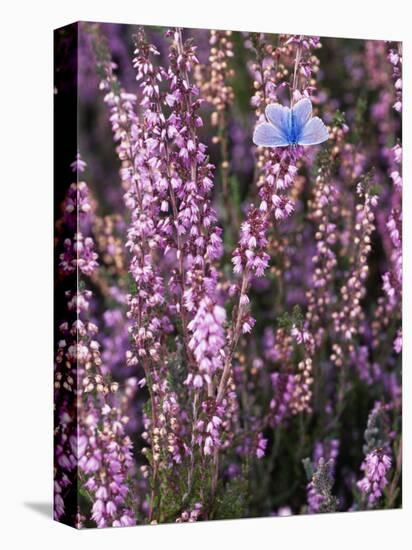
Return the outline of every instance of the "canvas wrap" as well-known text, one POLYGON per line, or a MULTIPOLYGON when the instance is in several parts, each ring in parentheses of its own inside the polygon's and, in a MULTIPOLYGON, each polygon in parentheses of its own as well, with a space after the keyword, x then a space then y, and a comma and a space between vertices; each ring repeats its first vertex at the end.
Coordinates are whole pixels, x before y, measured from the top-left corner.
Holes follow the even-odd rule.
POLYGON ((54 31, 54 201, 55 213, 54 519, 77 528, 109 527, 399 508, 402 504, 402 43, 383 41, 217 30, 79 22, 54 31))

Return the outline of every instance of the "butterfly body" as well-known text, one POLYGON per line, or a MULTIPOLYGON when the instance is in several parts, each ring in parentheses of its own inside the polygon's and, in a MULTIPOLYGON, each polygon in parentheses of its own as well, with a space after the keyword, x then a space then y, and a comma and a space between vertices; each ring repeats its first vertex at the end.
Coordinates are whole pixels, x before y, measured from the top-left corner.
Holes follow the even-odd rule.
POLYGON ((311 101, 307 98, 302 98, 291 108, 276 104, 271 104, 267 106, 265 111, 268 122, 263 122, 256 127, 253 137, 253 140, 256 145, 268 147, 282 147, 302 145, 305 146, 318 144, 326 141, 329 137, 327 128, 319 117, 312 117, 312 106, 311 101))
POLYGON ((291 145, 297 145, 298 143, 299 135, 298 126, 296 121, 296 117, 292 109, 291 108, 290 113, 290 131, 288 136, 288 140, 289 140, 291 145))

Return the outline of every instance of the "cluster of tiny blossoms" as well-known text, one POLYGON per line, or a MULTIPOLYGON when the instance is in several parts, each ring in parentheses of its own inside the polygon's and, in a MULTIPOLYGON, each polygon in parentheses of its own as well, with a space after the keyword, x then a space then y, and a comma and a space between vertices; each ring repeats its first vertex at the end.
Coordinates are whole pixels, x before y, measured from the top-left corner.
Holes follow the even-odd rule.
POLYGON ((390 239, 392 246, 392 253, 391 258, 393 270, 386 272, 383 276, 383 289, 387 295, 390 304, 393 308, 400 303, 402 294, 402 214, 398 205, 392 209, 386 225, 388 230, 390 239))
POLYGON ((212 126, 216 128, 216 132, 212 139, 212 143, 220 145, 220 163, 222 200, 223 206, 222 213, 233 233, 232 238, 236 239, 238 231, 238 213, 230 198, 230 184, 229 180, 230 170, 229 138, 228 131, 230 109, 234 101, 234 93, 231 81, 235 74, 231 61, 234 56, 234 48, 231 31, 223 31, 211 30, 209 40, 210 48, 209 63, 203 66, 199 64, 195 69, 195 76, 201 94, 205 101, 211 105, 212 111, 210 119, 212 126))
POLYGON ((368 417, 367 426, 364 433, 365 443, 363 449, 365 454, 365 458, 361 465, 361 469, 364 473, 364 477, 357 482, 357 486, 361 493, 366 496, 369 507, 375 507, 381 497, 383 489, 388 485, 387 474, 391 468, 392 464, 391 454, 389 444, 390 433, 388 431, 388 412, 391 407, 378 401, 375 404, 368 417))
MULTIPOLYGON (((200 388, 204 383, 210 384, 215 371, 219 366, 219 357, 223 352, 224 339, 222 326, 226 315, 216 300, 216 271, 212 263, 222 254, 221 231, 216 225, 216 215, 210 203, 209 195, 213 185, 212 166, 208 163, 205 146, 197 139, 197 128, 203 124, 196 112, 200 104, 197 87, 189 81, 189 74, 197 61, 194 48, 188 43, 182 42, 181 30, 170 31, 169 70, 154 66, 151 57, 159 54, 154 47, 146 42, 143 32, 139 32, 136 42, 134 65, 137 70, 137 80, 141 81, 145 139, 149 147, 147 163, 155 172, 155 192, 159 194, 161 213, 160 223, 167 236, 164 240, 165 248, 175 254, 176 264, 171 273, 170 290, 176 294, 176 312, 181 315, 187 356, 192 367, 186 382, 200 388), (205 330, 210 330, 212 349, 201 348, 197 345, 205 330), (214 326, 206 327, 204 323, 213 320, 214 326), (216 360, 211 361, 211 355, 215 356, 216 360), (159 89, 162 82, 164 90, 159 89)), ((152 217, 155 221, 159 216, 152 217)))
POLYGON ((366 292, 365 282, 369 274, 368 257, 372 249, 371 240, 372 234, 375 228, 375 216, 374 211, 378 202, 378 198, 374 192, 368 177, 357 184, 357 193, 361 200, 356 206, 356 214, 354 230, 353 251, 351 255, 352 266, 348 273, 347 280, 340 289, 341 299, 339 310, 332 313, 332 317, 336 334, 341 337, 341 343, 337 342, 333 347, 332 360, 338 366, 342 366, 342 349, 347 345, 352 352, 351 342, 356 334, 362 330, 363 311, 361 305, 361 301, 366 292))
MULTIPOLYGON (((56 389, 62 390, 62 385, 75 394, 75 425, 69 422, 72 411, 66 409, 59 419, 62 431, 60 441, 56 446, 58 463, 62 471, 77 468, 87 490, 94 498, 90 517, 77 521, 78 528, 82 526, 84 519, 93 520, 98 527, 135 525, 134 513, 125 504, 129 491, 126 479, 132 465, 131 442, 125 432, 126 420, 116 402, 117 383, 108 381, 103 371, 98 339, 98 327, 88 319, 93 294, 90 290, 83 289, 76 292, 66 291, 67 313, 75 321, 63 321, 60 325, 60 337, 56 358, 56 389), (77 388, 71 387, 77 379, 77 388)), ((91 263, 89 255, 95 244, 88 234, 92 224, 88 187, 85 182, 70 185, 64 206, 64 225, 67 231, 76 230, 76 243, 88 242, 88 247, 76 246, 74 259, 72 263, 60 262, 59 266, 62 276, 70 276, 76 266, 86 277, 91 277, 98 266, 96 253, 91 263)), ((55 513, 59 518, 65 513, 61 492, 67 485, 67 477, 63 476, 62 482, 56 477, 55 513)), ((78 157, 76 167, 77 172, 85 170, 85 163, 78 157)))
MULTIPOLYGON (((166 356, 162 358, 161 334, 174 330, 168 318, 177 315, 181 321, 183 343, 188 369, 186 384, 197 392, 207 388, 207 400, 196 400, 192 445, 198 444, 206 455, 211 453, 212 445, 220 444, 216 429, 225 422, 217 415, 223 413, 224 404, 215 404, 212 397, 215 373, 223 367, 225 338, 224 329, 225 311, 217 301, 217 274, 214 263, 222 254, 221 230, 216 223, 217 219, 209 198, 213 185, 213 166, 208 163, 206 148, 198 139, 197 130, 203 122, 196 112, 200 104, 198 88, 190 82, 189 75, 197 61, 194 47, 188 42, 183 42, 181 29, 167 32, 170 42, 168 70, 156 65, 157 49, 147 42, 143 30, 139 29, 135 39, 134 65, 141 92, 141 118, 137 120, 134 109, 135 97, 121 91, 113 71, 113 65, 106 52, 96 49, 104 77, 100 86, 108 91, 104 99, 110 108, 114 138, 118 143, 117 151, 122 164, 122 177, 126 204, 132 214, 127 243, 130 253, 130 272, 136 284, 136 292, 129 295, 129 316, 132 321, 131 333, 133 345, 127 356, 128 366, 142 365, 151 395, 151 418, 146 417, 147 440, 152 446, 153 480, 157 479, 161 458, 158 452, 165 437, 173 461, 181 462, 180 449, 185 449, 183 455, 193 454, 177 436, 176 428, 179 414, 171 424, 164 425, 164 407, 169 391, 159 379, 167 362, 166 356), (165 253, 170 260, 168 271, 167 304, 162 272, 156 258, 165 253), (210 407, 214 410, 214 430, 208 418, 210 407), (202 422, 208 427, 205 436, 200 435, 202 422)), ((174 411, 179 405, 174 397, 174 411)))
MULTIPOLYGON (((401 143, 397 143, 390 151, 389 160, 390 160, 389 175, 393 183, 394 189, 391 211, 387 220, 386 225, 388 231, 391 248, 390 259, 391 264, 390 270, 384 273, 383 278, 383 289, 387 296, 390 310, 400 312, 402 301, 402 265, 403 261, 402 248, 402 206, 401 202, 402 190, 402 147, 401 143)), ((394 90, 395 88, 396 101, 393 107, 397 112, 402 113, 402 50, 401 45, 396 49, 390 49, 388 58, 393 68, 394 90)), ((402 329, 399 327, 394 343, 394 348, 397 353, 400 353, 402 349, 402 329)))
POLYGON ((155 221, 160 211, 159 199, 155 194, 152 169, 149 163, 147 139, 139 123, 135 110, 136 96, 122 90, 114 72, 114 65, 104 43, 97 42, 96 55, 102 74, 100 88, 106 92, 104 99, 109 108, 114 139, 117 144, 117 153, 122 164, 120 173, 125 194, 125 202, 131 213, 131 221, 127 236, 127 246, 131 256, 129 269, 138 290, 136 294, 129 296, 129 315, 135 322, 130 330, 135 344, 135 353, 130 353, 127 359, 129 365, 137 364, 139 360, 146 362, 158 358, 160 344, 159 340, 161 329, 168 328, 168 317, 163 312, 159 318, 159 311, 164 301, 163 280, 152 257, 159 245, 163 243, 168 230, 166 224, 159 228, 155 221))
POLYGON ((290 410, 290 403, 295 393, 295 374, 282 373, 276 372, 271 374, 271 379, 273 396, 270 402, 270 423, 273 427, 280 425, 290 410))
MULTIPOLYGON (((218 126, 221 118, 224 113, 233 102, 234 98, 234 94, 232 86, 227 81, 234 76, 234 71, 230 68, 229 61, 234 56, 233 47, 233 43, 231 39, 232 31, 221 31, 211 30, 209 42, 211 47, 210 52, 208 69, 210 74, 197 74, 200 90, 206 101, 210 103, 213 107, 213 112, 211 116, 211 121, 213 126, 218 126)), ((218 142, 220 138, 218 135, 213 141, 218 142)))
MULTIPOLYGON (((339 440, 335 439, 331 439, 324 442, 325 443, 319 442, 316 443, 313 455, 313 462, 316 468, 321 460, 325 460, 328 465, 328 475, 331 480, 334 480, 336 462, 339 452, 339 440)), ((312 513, 318 513, 322 508, 325 502, 325 495, 321 492, 319 492, 319 487, 312 479, 307 486, 307 497, 309 512, 312 513)))
MULTIPOLYGON (((62 298, 65 304, 66 320, 60 321, 55 363, 54 383, 55 393, 55 465, 54 488, 54 518, 59 519, 72 512, 65 507, 63 494, 69 490, 74 481, 73 477, 77 467, 76 437, 77 429, 76 384, 78 380, 77 361, 82 354, 82 347, 78 341, 78 330, 84 324, 77 318, 80 308, 88 309, 90 292, 84 291, 76 295, 71 289, 72 285, 68 285, 69 290, 65 290, 62 298)), ((97 265, 97 255, 93 252, 94 243, 78 229, 88 230, 93 214, 93 206, 86 182, 76 182, 69 186, 63 205, 63 214, 59 229, 61 233, 69 235, 60 243, 60 248, 64 247, 64 251, 60 253, 58 267, 60 276, 73 282, 78 270, 90 275, 97 265), (87 246, 82 246, 83 241, 87 241, 87 246)), ((86 164, 78 154, 71 167, 78 177, 84 171, 86 164)))
POLYGON ((305 326, 313 335, 316 347, 320 347, 325 335, 325 321, 329 316, 334 299, 333 290, 333 284, 337 260, 336 253, 334 249, 337 241, 337 227, 335 221, 338 205, 338 190, 332 179, 332 166, 344 146, 345 127, 333 126, 331 130, 331 144, 328 150, 322 153, 316 179, 313 188, 313 197, 309 202, 309 215, 315 226, 316 251, 312 258, 313 269, 312 278, 312 284, 306 294, 307 300, 307 309, 305 321, 305 326))
POLYGON ((396 93, 396 100, 393 106, 396 111, 402 112, 402 64, 403 60, 402 53, 402 46, 400 45, 396 48, 391 48, 388 55, 389 62, 391 63, 393 72, 394 85, 396 93))
POLYGON ((368 502, 371 507, 381 498, 383 489, 388 485, 387 474, 391 467, 391 457, 382 449, 376 449, 369 453, 368 453, 361 467, 365 475, 357 484, 357 485, 361 492, 368 496, 368 502))

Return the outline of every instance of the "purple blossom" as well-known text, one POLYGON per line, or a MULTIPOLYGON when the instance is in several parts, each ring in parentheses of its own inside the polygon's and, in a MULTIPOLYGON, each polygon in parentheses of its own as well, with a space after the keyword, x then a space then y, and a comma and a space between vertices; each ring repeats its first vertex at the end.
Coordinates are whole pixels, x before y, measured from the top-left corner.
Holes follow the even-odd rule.
POLYGON ((382 495, 382 491, 388 484, 387 474, 391 467, 392 462, 390 456, 381 449, 376 449, 368 453, 361 467, 365 475, 361 480, 356 483, 361 492, 368 496, 368 502, 370 506, 374 506, 382 495))
MULTIPOLYGON (((56 355, 55 384, 57 389, 64 388, 66 392, 74 390, 73 383, 77 380, 77 404, 70 397, 70 392, 61 402, 61 407, 57 412, 57 424, 59 428, 56 437, 56 462, 62 470, 55 480, 55 516, 58 520, 65 512, 62 490, 71 482, 67 475, 78 470, 84 473, 86 488, 97 497, 92 506, 91 517, 99 528, 111 525, 131 525, 135 523, 134 513, 124 503, 129 490, 125 482, 132 464, 131 441, 124 433, 124 426, 127 422, 117 406, 109 405, 109 394, 117 390, 117 384, 108 382, 103 371, 98 339, 98 327, 87 318, 92 297, 91 291, 83 290, 78 293, 66 292, 67 312, 76 311, 75 319, 70 322, 65 321, 60 324, 60 338, 56 355)), ((93 275, 98 268, 97 255, 93 252, 94 242, 90 236, 77 232, 72 240, 66 239, 63 244, 67 251, 61 255, 60 269, 63 276, 70 276, 77 268, 86 277, 93 275), (66 256, 72 246, 74 258, 69 261, 66 256)), ((63 210, 68 229, 75 227, 79 208, 78 199, 83 206, 89 190, 83 181, 80 187, 71 185, 63 210)), ((83 208, 83 216, 80 220, 80 229, 90 227, 91 210, 83 208)))
POLYGON ((214 303, 208 298, 204 298, 200 303, 197 311, 194 317, 187 326, 192 334, 188 347, 192 350, 198 366, 198 372, 193 373, 189 373, 186 383, 191 384, 195 387, 201 388, 203 383, 210 384, 216 371, 223 368, 225 340, 225 333, 223 327, 226 317, 226 312, 222 307, 214 303))
POLYGON ((255 450, 256 456, 259 460, 260 459, 264 457, 268 441, 268 440, 264 438, 262 433, 259 433, 257 437, 256 452, 255 450))

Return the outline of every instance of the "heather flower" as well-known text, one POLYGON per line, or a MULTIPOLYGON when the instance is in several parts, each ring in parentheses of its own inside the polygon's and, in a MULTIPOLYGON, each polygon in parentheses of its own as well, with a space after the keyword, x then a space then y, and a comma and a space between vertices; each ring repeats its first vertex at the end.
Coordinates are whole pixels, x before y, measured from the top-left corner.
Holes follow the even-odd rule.
POLYGON ((396 49, 392 48, 389 50, 388 59, 392 66, 394 86, 395 90, 396 100, 392 107, 398 112, 402 112, 402 60, 403 62, 402 53, 402 46, 403 45, 399 44, 396 49))
MULTIPOLYGON (((93 225, 93 232, 98 252, 101 257, 101 261, 109 271, 109 273, 119 277, 123 276, 126 270, 126 260, 123 246, 123 242, 125 230, 125 224, 121 217, 117 215, 108 215, 103 217, 96 216, 93 225)), ((111 288, 118 289, 117 286, 111 288)))
MULTIPOLYGON (((149 153, 153 160, 147 161, 159 171, 154 175, 159 181, 155 192, 160 192, 159 201, 162 211, 171 215, 170 223, 165 227, 164 214, 158 225, 163 232, 166 228, 167 246, 175 248, 178 264, 172 274, 173 286, 180 295, 179 309, 181 313, 188 355, 196 361, 196 370, 189 373, 187 382, 200 389, 205 378, 210 385, 215 370, 219 368, 225 340, 222 326, 225 317, 223 309, 216 302, 216 276, 213 263, 222 254, 221 231, 215 224, 216 215, 211 206, 208 197, 213 184, 213 167, 206 161, 205 146, 198 141, 196 129, 203 123, 196 112, 199 106, 197 89, 188 79, 188 74, 197 62, 194 49, 188 44, 183 44, 180 30, 168 33, 173 39, 169 54, 170 67, 167 73, 154 67, 148 56, 158 54, 157 50, 146 42, 142 31, 137 40, 134 64, 145 95, 142 103, 145 108, 146 124, 150 146, 149 153), (165 101, 172 111, 168 119, 162 114, 163 100, 158 84, 164 79, 170 88, 165 101), (207 334, 212 347, 206 356, 198 346, 199 339, 207 334), (178 168, 171 171, 170 162, 172 158, 178 168), (192 314, 198 310, 190 322, 187 313, 192 314), (207 328, 209 320, 215 325, 207 328), (155 163, 153 155, 158 155, 155 163), (186 174, 186 182, 181 178, 186 174), (172 231, 173 226, 175 230, 174 237, 172 231)), ((156 212, 150 218, 156 220, 156 212)))
POLYGON ((357 486, 362 493, 367 496, 368 505, 372 507, 379 501, 383 490, 388 483, 387 474, 391 467, 392 463, 391 454, 388 443, 390 437, 388 425, 388 413, 389 407, 380 402, 376 402, 369 415, 366 429, 364 434, 365 442, 363 449, 365 454, 365 458, 361 465, 361 469, 364 473, 364 477, 357 482, 357 486))
POLYGON ((312 338, 308 330, 304 328, 299 328, 295 325, 294 324, 291 330, 291 334, 295 339, 298 344, 302 344, 306 345, 310 343, 312 339, 312 338))
MULTIPOLYGON (((357 186, 357 192, 361 200, 356 207, 355 229, 354 240, 355 248, 353 264, 346 281, 340 291, 342 301, 339 311, 334 311, 332 316, 336 333, 341 335, 344 345, 352 340, 359 330, 359 326, 363 316, 361 301, 366 291, 365 282, 369 274, 368 257, 372 249, 371 242, 371 236, 375 228, 375 216, 374 211, 377 205, 377 196, 371 192, 369 177, 367 175, 357 186)), ((332 359, 337 365, 341 364, 340 352, 341 346, 337 343, 332 359)))
POLYGON ((63 208, 64 223, 71 229, 77 229, 77 222, 79 222, 79 229, 88 231, 90 228, 90 223, 94 220, 93 205, 89 189, 86 183, 82 181, 71 184, 66 195, 63 208))
POLYGON ((60 256, 60 267, 63 272, 69 274, 79 270, 85 275, 91 276, 98 266, 97 259, 98 255, 94 250, 94 241, 89 237, 84 238, 81 233, 75 233, 73 241, 67 238, 64 242, 65 251, 60 256))
POLYGON ((270 423, 274 426, 280 425, 283 420, 290 411, 290 403, 296 391, 296 385, 295 376, 292 374, 284 374, 278 372, 271 374, 271 380, 273 391, 273 397, 270 402, 270 423))
POLYGON ((397 354, 401 353, 402 349, 402 331, 400 328, 397 332, 397 334, 394 343, 394 348, 397 354))
POLYGON ((311 405, 312 391, 311 387, 313 383, 312 368, 313 363, 311 357, 307 357, 298 363, 298 371, 294 378, 295 387, 290 406, 292 413, 295 414, 305 411, 311 412, 311 405))
MULTIPOLYGON (((395 312, 401 308, 402 296, 402 274, 403 262, 402 239, 402 211, 400 201, 401 201, 402 183, 401 169, 402 159, 402 148, 399 143, 391 149, 390 154, 391 168, 389 169, 391 178, 394 185, 394 197, 393 204, 386 223, 387 233, 389 237, 388 241, 390 249, 390 270, 385 272, 382 277, 382 287, 387 299, 389 309, 395 312)), ((398 336, 401 329, 398 329, 398 333, 393 345, 396 352, 400 353, 402 346, 402 339, 398 336)))
POLYGON ((84 172, 84 171, 87 166, 86 162, 83 160, 79 152, 78 152, 75 160, 70 166, 73 172, 84 172))
POLYGON ((311 479, 307 486, 307 497, 309 513, 330 512, 336 511, 337 504, 337 500, 332 494, 332 490, 334 483, 336 458, 338 454, 339 444, 338 440, 331 440, 324 445, 319 442, 315 448, 313 468, 308 458, 303 461, 304 466, 311 479))
POLYGON ((383 288, 388 296, 390 304, 394 306, 398 298, 400 298, 402 285, 402 239, 402 213, 397 209, 393 209, 386 225, 389 233, 393 249, 392 257, 393 267, 393 271, 385 273, 383 276, 383 288))
POLYGON ((259 433, 257 437, 256 452, 255 450, 256 456, 259 460, 260 459, 264 457, 268 441, 268 440, 263 437, 262 433, 259 433))
POLYGON ((182 514, 176 519, 176 523, 183 523, 187 522, 192 523, 198 521, 198 520, 202 513, 202 504, 200 503, 195 503, 193 509, 182 512, 182 514))
POLYGON ((391 458, 381 449, 377 449, 369 453, 368 453, 361 467, 365 474, 364 478, 357 482, 357 485, 361 492, 368 496, 368 502, 370 506, 375 505, 382 495, 382 492, 388 483, 387 474, 391 467, 391 458))
POLYGON ((222 434, 224 427, 224 421, 227 405, 226 400, 218 404, 215 399, 210 397, 201 403, 201 414, 194 427, 195 441, 201 447, 202 451, 205 456, 212 455, 215 449, 221 447, 222 443, 222 434))
POLYGON ((209 39, 210 49, 208 64, 195 66, 195 77, 201 94, 207 103, 212 105, 213 110, 210 117, 211 125, 217 128, 211 142, 219 145, 221 182, 222 212, 224 219, 228 226, 228 233, 231 239, 236 239, 239 225, 239 213, 230 196, 231 192, 230 187, 231 164, 235 159, 235 154, 231 159, 230 150, 229 119, 230 111, 235 98, 231 82, 235 74, 233 67, 234 47, 231 31, 223 31, 211 30, 209 39))
POLYGON ((204 298, 200 304, 198 309, 194 317, 187 326, 193 335, 189 342, 189 347, 192 351, 199 367, 199 373, 189 373, 186 383, 190 383, 197 388, 202 387, 203 383, 211 384, 213 376, 216 371, 223 368, 224 357, 225 335, 223 328, 223 324, 226 318, 226 312, 221 306, 214 304, 209 298, 204 298))
POLYGON ((293 515, 292 509, 288 506, 283 506, 278 509, 277 514, 280 517, 285 517, 293 515))
MULTIPOLYGON (((55 515, 58 520, 65 512, 62 491, 70 482, 67 474, 78 470, 84 473, 84 485, 94 497, 91 509, 91 517, 98 527, 135 524, 134 515, 124 502, 129 491, 126 479, 132 464, 131 442, 124 432, 124 426, 127 422, 116 405, 111 406, 110 393, 116 391, 118 385, 108 382, 103 371, 98 339, 98 327, 87 318, 92 297, 91 291, 83 290, 79 292, 66 291, 65 295, 67 302, 67 313, 75 312, 74 320, 61 322, 60 337, 56 358, 55 386, 61 400, 64 390, 67 394, 60 402, 61 408, 57 410, 56 463, 60 468, 55 477, 55 515), (76 404, 73 400, 75 379, 77 384, 76 391, 76 404)), ((60 269, 63 276, 70 276, 77 268, 85 277, 91 277, 98 268, 97 255, 93 252, 94 242, 90 236, 77 232, 72 239, 63 241, 66 252, 61 255, 60 269)), ((63 209, 68 229, 76 227, 76 217, 88 194, 87 186, 83 181, 81 186, 72 185, 63 209)), ((83 216, 80 220, 80 228, 84 230, 91 227, 91 209, 83 209, 83 216)), ((80 526, 83 521, 76 521, 80 526)))

